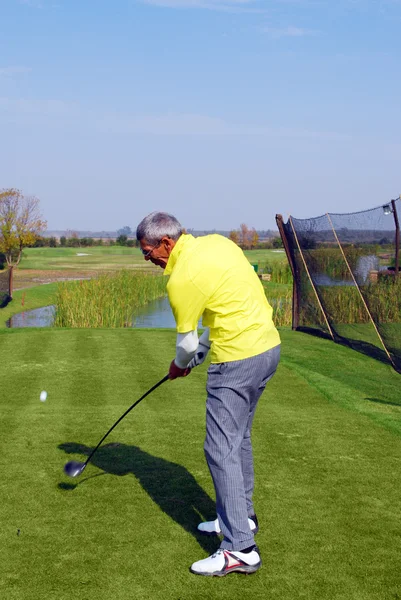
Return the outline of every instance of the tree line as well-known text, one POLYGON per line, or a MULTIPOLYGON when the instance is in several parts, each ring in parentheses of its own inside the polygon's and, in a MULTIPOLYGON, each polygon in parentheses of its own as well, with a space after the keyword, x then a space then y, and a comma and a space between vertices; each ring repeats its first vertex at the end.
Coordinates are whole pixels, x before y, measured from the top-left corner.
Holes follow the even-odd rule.
POLYGON ((266 240, 261 241, 259 235, 255 228, 249 228, 247 225, 243 223, 238 230, 231 230, 228 237, 235 243, 243 249, 249 250, 254 249, 261 249, 282 248, 283 245, 280 237, 272 237, 266 240))
MULTIPOLYGON (((96 245, 115 245, 131 247, 138 247, 137 239, 131 237, 133 232, 130 227, 126 226, 117 231, 118 235, 115 240, 111 238, 106 239, 89 237, 79 237, 76 232, 71 232, 70 235, 62 236, 58 239, 54 236, 46 237, 42 234, 46 231, 47 223, 40 212, 39 199, 34 196, 26 196, 19 190, 15 188, 0 189, 0 258, 0 262, 5 263, 10 267, 18 265, 21 259, 23 247, 88 247, 96 245)), ((239 230, 232 230, 228 237, 243 249, 270 248, 277 248, 282 246, 280 237, 273 237, 267 240, 261 241, 255 228, 250 228, 245 224, 241 224, 239 230)))
POLYGON ((49 237, 42 236, 38 236, 34 243, 29 247, 71 247, 75 248, 80 247, 103 246, 115 246, 138 247, 138 243, 136 239, 130 239, 125 235, 119 235, 116 239, 112 238, 102 239, 104 238, 83 237, 79 237, 76 232, 72 232, 70 235, 64 236, 64 235, 57 238, 53 236, 49 237))

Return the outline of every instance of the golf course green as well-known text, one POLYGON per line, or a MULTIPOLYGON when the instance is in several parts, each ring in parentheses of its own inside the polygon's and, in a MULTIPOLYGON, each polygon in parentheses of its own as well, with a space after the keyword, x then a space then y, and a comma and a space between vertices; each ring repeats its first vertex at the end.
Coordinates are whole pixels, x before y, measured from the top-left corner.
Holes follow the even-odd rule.
POLYGON ((0 540, 1 558, 0 597, 9 600, 108 600, 149 599, 194 600, 202 598, 233 599, 384 600, 401 597, 400 543, 401 509, 399 473, 401 464, 401 378, 389 366, 325 340, 281 328, 282 362, 259 402, 253 433, 256 475, 255 503, 261 527, 257 539, 264 566, 251 577, 233 573, 224 579, 196 577, 187 570, 192 562, 213 553, 219 542, 196 534, 198 521, 214 517, 213 487, 203 455, 206 365, 195 368, 188 378, 166 382, 129 414, 112 433, 81 476, 71 480, 62 471, 67 460, 84 460, 106 431, 129 406, 165 375, 176 346, 174 330, 96 329, 49 329, 0 329, 1 375, 0 401, 1 463, 0 540), (44 389, 48 395, 44 403, 38 398, 44 389))

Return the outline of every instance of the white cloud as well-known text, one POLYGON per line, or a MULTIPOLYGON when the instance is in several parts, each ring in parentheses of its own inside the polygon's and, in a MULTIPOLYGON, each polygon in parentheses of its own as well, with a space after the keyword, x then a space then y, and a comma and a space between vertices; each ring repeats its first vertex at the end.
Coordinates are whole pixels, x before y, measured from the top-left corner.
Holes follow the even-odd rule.
POLYGON ((228 122, 222 118, 198 114, 177 114, 143 115, 104 113, 89 111, 76 104, 53 99, 45 100, 0 97, 0 123, 15 123, 32 126, 39 125, 52 128, 76 128, 80 130, 99 131, 107 134, 146 135, 162 136, 166 135, 177 136, 261 136, 275 138, 319 139, 345 141, 351 139, 348 134, 326 131, 318 131, 272 127, 265 124, 245 124, 228 122))
POLYGON ((277 39, 285 37, 303 37, 307 36, 316 35, 316 32, 311 30, 306 29, 293 26, 289 26, 281 28, 277 27, 268 27, 263 28, 262 30, 273 38, 277 39))
POLYGON ((41 100, 20 98, 14 99, 15 98, 0 97, 0 108, 3 116, 8 116, 7 115, 15 117, 30 115, 36 117, 41 116, 50 117, 54 116, 59 117, 78 116, 80 112, 76 105, 57 100, 41 100))
POLYGON ((43 2, 42 2, 39 0, 18 0, 19 4, 21 4, 26 5, 31 7, 40 9, 44 8, 43 2))
POLYGON ((7 67, 0 67, 0 77, 5 76, 12 76, 20 74, 28 73, 32 71, 32 69, 28 67, 20 66, 9 66, 7 67))
POLYGON ((261 9, 259 6, 259 0, 140 0, 142 3, 162 7, 180 9, 197 9, 199 8, 218 11, 239 12, 265 12, 265 9, 261 9))
POLYGON ((137 134, 187 136, 260 136, 274 138, 322 139, 327 140, 347 141, 352 138, 346 134, 327 131, 315 131, 296 129, 275 128, 264 125, 230 123, 221 118, 206 115, 190 114, 144 115, 110 115, 101 115, 97 118, 93 118, 92 122, 96 129, 108 133, 112 133, 133 135, 137 134))

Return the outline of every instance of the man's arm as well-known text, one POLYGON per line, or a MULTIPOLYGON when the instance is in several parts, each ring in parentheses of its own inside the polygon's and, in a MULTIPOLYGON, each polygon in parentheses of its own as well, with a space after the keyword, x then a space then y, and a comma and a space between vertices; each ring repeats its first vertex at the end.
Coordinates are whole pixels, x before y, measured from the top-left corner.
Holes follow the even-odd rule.
POLYGON ((176 358, 171 362, 169 372, 169 378, 174 379, 178 377, 184 377, 188 375, 191 369, 186 367, 188 364, 195 355, 198 344, 198 338, 197 331, 193 330, 185 333, 177 333, 176 350, 176 358))
POLYGON ((176 350, 176 355, 175 362, 178 367, 182 369, 186 368, 191 360, 195 355, 197 350, 199 341, 197 331, 196 330, 185 333, 177 333, 176 350))
POLYGON ((171 362, 169 374, 171 379, 174 379, 178 377, 189 375, 190 369, 203 363, 210 348, 209 335, 209 329, 206 328, 199 339, 196 330, 182 334, 178 333, 177 335, 176 350, 176 358, 171 362))

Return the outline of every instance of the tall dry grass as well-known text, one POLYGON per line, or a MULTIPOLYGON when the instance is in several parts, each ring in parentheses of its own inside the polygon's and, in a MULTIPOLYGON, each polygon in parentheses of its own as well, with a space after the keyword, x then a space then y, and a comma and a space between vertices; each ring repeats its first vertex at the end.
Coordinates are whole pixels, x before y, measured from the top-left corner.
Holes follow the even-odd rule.
POLYGON ((288 284, 292 283, 292 274, 291 269, 287 260, 286 259, 282 261, 277 261, 271 262, 261 263, 260 268, 261 273, 270 274, 272 283, 284 284, 288 284))
POLYGON ((56 316, 54 324, 57 327, 84 328, 114 328, 131 326, 135 310, 152 300, 165 296, 167 279, 158 275, 151 275, 122 270, 113 275, 105 274, 87 281, 65 282, 59 284, 56 299, 56 316))
MULTIPOLYGON (((356 286, 319 286, 320 297, 326 312, 333 323, 344 324, 370 323, 370 318, 356 286)), ((401 278, 388 277, 380 278, 378 282, 372 282, 360 288, 363 297, 376 323, 401 323, 401 278)), ((303 289, 300 317, 303 325, 324 324, 324 320, 317 303, 316 298, 311 286, 303 289)))

